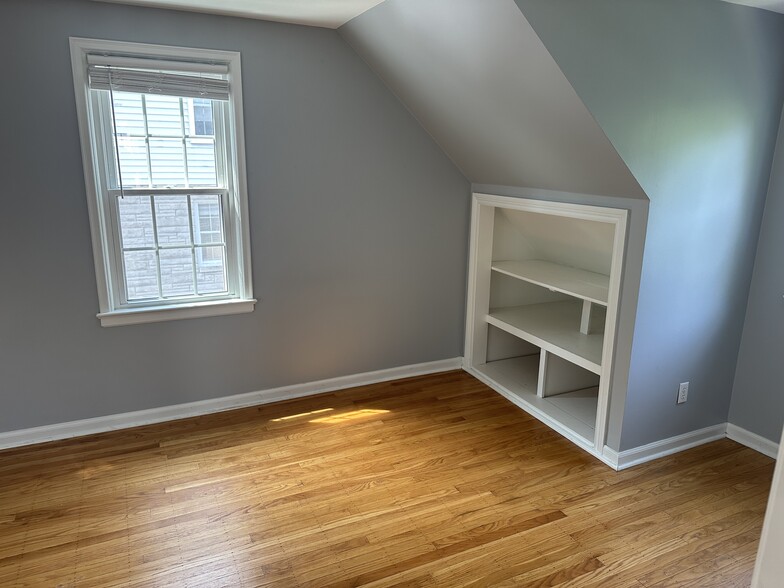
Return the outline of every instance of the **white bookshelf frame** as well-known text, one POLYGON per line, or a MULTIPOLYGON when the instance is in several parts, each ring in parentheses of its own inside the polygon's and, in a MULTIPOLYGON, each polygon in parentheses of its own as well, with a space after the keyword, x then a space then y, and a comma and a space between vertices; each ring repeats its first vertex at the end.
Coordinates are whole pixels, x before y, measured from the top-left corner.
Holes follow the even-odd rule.
MULTIPOLYGON (((629 212, 623 209, 541 200, 537 199, 537 191, 527 189, 525 198, 510 197, 474 192, 472 206, 464 363, 467 370, 511 401, 601 460, 607 434, 615 342, 629 212), (597 415, 593 439, 586 439, 584 435, 517 395, 507 382, 503 384, 482 369, 487 356, 489 298, 493 243, 495 212, 498 208, 579 219, 610 224, 614 230, 606 306, 607 310, 602 349, 602 359, 597 372, 600 377, 597 402, 597 415)), ((553 352, 551 345, 539 346, 544 351, 553 352)), ((565 291, 578 301, 579 293, 565 291)), ((563 292, 557 285, 551 289, 563 292)), ((570 357, 558 354, 569 362, 570 357)), ((551 284, 541 283, 546 288, 551 284)))

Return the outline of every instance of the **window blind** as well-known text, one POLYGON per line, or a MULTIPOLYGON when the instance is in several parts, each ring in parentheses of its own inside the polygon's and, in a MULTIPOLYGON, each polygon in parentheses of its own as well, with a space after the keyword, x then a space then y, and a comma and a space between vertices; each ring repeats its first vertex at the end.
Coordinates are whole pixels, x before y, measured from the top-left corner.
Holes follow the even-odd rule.
POLYGON ((230 87, 228 79, 217 77, 212 73, 198 74, 173 71, 159 71, 91 64, 88 68, 89 87, 92 89, 139 93, 167 95, 228 101, 230 87))

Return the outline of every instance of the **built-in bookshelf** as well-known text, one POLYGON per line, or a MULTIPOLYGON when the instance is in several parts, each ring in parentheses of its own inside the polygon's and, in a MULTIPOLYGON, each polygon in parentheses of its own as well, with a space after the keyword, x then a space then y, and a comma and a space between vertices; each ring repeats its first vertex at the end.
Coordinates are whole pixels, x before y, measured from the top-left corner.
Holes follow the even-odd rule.
POLYGON ((626 224, 626 210, 476 194, 474 198, 466 346, 467 368, 522 409, 529 412, 597 456, 603 449, 611 390, 609 386, 626 224))

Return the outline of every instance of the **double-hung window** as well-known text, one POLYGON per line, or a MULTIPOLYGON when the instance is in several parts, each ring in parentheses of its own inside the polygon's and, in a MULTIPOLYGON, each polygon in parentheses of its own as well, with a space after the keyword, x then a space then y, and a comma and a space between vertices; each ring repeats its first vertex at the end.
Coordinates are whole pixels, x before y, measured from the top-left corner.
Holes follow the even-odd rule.
POLYGON ((122 43, 74 38, 70 41, 100 304, 99 318, 105 326, 252 311, 255 301, 252 296, 242 127, 240 66, 238 53, 122 43))

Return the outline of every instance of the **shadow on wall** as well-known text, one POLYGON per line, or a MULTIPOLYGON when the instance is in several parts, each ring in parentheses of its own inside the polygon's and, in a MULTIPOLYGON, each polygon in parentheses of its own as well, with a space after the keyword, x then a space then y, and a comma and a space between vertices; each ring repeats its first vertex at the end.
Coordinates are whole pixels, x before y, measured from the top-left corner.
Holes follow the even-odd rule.
MULTIPOLYGON (((646 331, 644 359, 636 362, 637 377, 651 382, 660 380, 662 367, 698 380, 698 390, 710 387, 710 376, 690 373, 694 366, 715 366, 714 374, 724 372, 730 380, 735 365, 716 365, 717 348, 726 345, 724 334, 742 318, 737 316, 738 278, 750 272, 746 258, 749 228, 756 218, 758 195, 749 193, 749 186, 754 186, 760 173, 754 142, 754 125, 745 112, 729 103, 714 102, 709 104, 690 104, 677 111, 645 121, 638 130, 640 137, 681 136, 677 148, 668 150, 656 165, 657 186, 647 186, 656 197, 651 199, 647 246, 643 267, 640 304, 645 311, 638 314, 638 329, 646 331), (663 120, 672 128, 663 128, 663 120)), ((716 410, 719 420, 724 418, 728 396, 716 410)))

